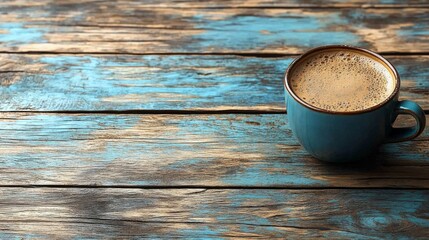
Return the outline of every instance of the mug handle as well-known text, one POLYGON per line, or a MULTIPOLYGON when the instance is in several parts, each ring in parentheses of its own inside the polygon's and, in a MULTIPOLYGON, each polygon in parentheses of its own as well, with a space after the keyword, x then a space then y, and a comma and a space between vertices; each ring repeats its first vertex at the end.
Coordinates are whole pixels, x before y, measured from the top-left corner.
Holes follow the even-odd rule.
POLYGON ((393 113, 397 115, 401 114, 405 114, 410 115, 414 117, 416 121, 416 125, 412 127, 405 127, 397 128, 391 127, 390 134, 386 137, 386 142, 398 142, 410 140, 416 137, 422 133, 424 129, 426 124, 426 120, 424 112, 420 106, 417 103, 407 100, 397 102, 396 106, 393 113))

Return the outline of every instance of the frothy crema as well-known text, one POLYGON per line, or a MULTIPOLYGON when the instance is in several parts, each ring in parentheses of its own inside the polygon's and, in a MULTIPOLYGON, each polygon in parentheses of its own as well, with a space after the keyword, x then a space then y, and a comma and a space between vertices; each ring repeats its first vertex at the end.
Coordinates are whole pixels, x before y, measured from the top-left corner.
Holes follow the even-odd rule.
POLYGON ((389 97, 395 89, 396 83, 393 73, 382 63, 369 55, 355 51, 340 49, 330 49, 313 53, 296 63, 289 76, 290 80, 290 86, 295 94, 301 99, 311 105, 326 110, 341 112, 348 112, 368 109, 381 103, 389 97))

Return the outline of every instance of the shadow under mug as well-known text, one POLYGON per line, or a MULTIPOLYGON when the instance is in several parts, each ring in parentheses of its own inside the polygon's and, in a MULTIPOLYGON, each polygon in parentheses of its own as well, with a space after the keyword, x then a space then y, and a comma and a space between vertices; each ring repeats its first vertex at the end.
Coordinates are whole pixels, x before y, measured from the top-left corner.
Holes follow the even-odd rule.
POLYGON ((399 75, 393 65, 384 58, 374 52, 360 48, 341 45, 332 45, 314 48, 308 51, 293 61, 286 71, 284 78, 285 96, 287 111, 287 115, 290 127, 302 146, 312 155, 320 160, 337 163, 364 160, 374 153, 380 145, 384 143, 405 141, 413 139, 423 132, 425 125, 425 115, 421 107, 414 102, 406 100, 404 101, 398 101, 400 82, 399 75), (393 75, 396 82, 395 88, 392 94, 381 103, 370 108, 358 111, 348 112, 337 112, 318 108, 307 103, 298 97, 293 91, 290 85, 290 74, 296 65, 307 56, 317 52, 328 50, 341 50, 357 52, 371 57, 384 65, 393 75), (406 114, 410 115, 416 119, 416 125, 412 127, 395 128, 391 126, 399 114, 406 114))

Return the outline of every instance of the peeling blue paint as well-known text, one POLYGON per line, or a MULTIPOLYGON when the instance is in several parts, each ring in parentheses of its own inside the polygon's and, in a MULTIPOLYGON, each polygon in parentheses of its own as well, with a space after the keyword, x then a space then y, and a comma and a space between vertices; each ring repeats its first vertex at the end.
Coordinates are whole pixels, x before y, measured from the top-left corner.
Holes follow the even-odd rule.
MULTIPOLYGON (((401 82, 407 81, 411 80, 416 86, 414 87, 421 88, 429 88, 429 71, 422 71, 418 70, 420 69, 422 65, 426 65, 429 63, 426 61, 418 61, 418 64, 414 64, 410 63, 405 65, 394 64, 401 78, 401 82), (411 73, 416 74, 410 76, 410 72, 411 73)), ((429 36, 429 32, 427 35, 429 36)))
POLYGON ((144 109, 169 109, 214 108, 227 105, 232 108, 240 106, 277 105, 283 107, 283 92, 281 79, 285 69, 291 61, 291 58, 280 59, 239 58, 224 56, 207 56, 197 58, 190 56, 133 56, 127 61, 119 57, 85 56, 46 56, 39 59, 28 59, 37 63, 46 64, 45 73, 26 75, 11 85, 7 86, 0 86, 0 90, 8 100, 0 103, 1 110, 80 110, 113 109, 117 110, 144 109), (234 75, 222 74, 223 68, 230 68, 234 75), (255 75, 250 76, 248 72, 251 68, 258 69, 255 75), (260 82, 268 79, 279 79, 279 81, 272 81, 262 84, 260 82), (130 95, 136 97, 120 100, 125 96, 130 95), (125 69, 133 69, 131 74, 125 69))
POLYGON ((87 236, 89 237, 81 236, 77 236, 70 238, 73 240, 93 240, 94 238, 95 237, 91 237, 87 236))
POLYGON ((357 216, 359 220, 361 225, 366 228, 370 228, 375 229, 381 227, 383 227, 389 224, 390 224, 392 219, 389 219, 389 217, 385 215, 381 212, 377 210, 371 210, 371 212, 365 211, 361 211, 358 216, 357 216))
POLYGON ((292 185, 300 185, 298 186, 312 185, 323 186, 327 184, 326 182, 321 180, 309 178, 308 176, 299 175, 295 173, 293 164, 288 164, 286 159, 285 162, 281 163, 277 162, 273 162, 269 164, 254 164, 247 167, 243 167, 243 170, 235 174, 231 174, 226 176, 221 180, 228 185, 253 186, 269 186, 292 185), (276 169, 280 172, 273 172, 267 169, 276 169), (283 169, 288 170, 284 172, 280 171, 283 169))
POLYGON ((46 235, 36 234, 31 233, 23 234, 13 233, 5 232, 1 231, 3 232, 0 232, 0 239, 16 240, 29 239, 42 239, 47 237, 46 235))
POLYGON ((427 24, 428 23, 418 22, 410 26, 406 26, 401 28, 402 29, 397 30, 397 34, 401 37, 407 39, 413 39, 416 41, 420 41, 421 42, 426 40, 427 36, 429 36, 429 28, 427 24), (418 40, 417 40, 418 38, 422 38, 418 40))
POLYGON ((41 42, 47 42, 43 37, 46 31, 44 28, 36 27, 28 27, 21 23, 0 23, 0 42, 4 43, 9 46, 14 46, 18 44, 28 43, 41 42))
POLYGON ((220 226, 212 227, 206 226, 202 226, 197 228, 187 229, 185 228, 178 231, 179 233, 192 238, 205 239, 224 239, 220 237, 222 234, 228 230, 220 226))
MULTIPOLYGON (((389 159, 393 161, 406 161, 410 164, 417 163, 428 163, 429 161, 427 155, 427 151, 424 150, 420 151, 415 151, 415 142, 407 141, 409 142, 404 142, 393 144, 385 144, 380 147, 379 153, 378 157, 385 156, 389 156, 389 159), (404 149, 409 149, 409 151, 404 151, 404 149)), ((426 129, 422 135, 429 133, 426 129)))
POLYGON ((397 3, 397 0, 379 0, 381 4, 393 4, 397 3))
MULTIPOLYGON (((45 168, 65 167, 72 166, 76 163, 70 160, 70 155, 85 146, 86 142, 78 140, 81 139, 90 139, 91 134, 102 129, 106 129, 113 128, 117 130, 124 129, 131 127, 138 123, 139 117, 123 119, 113 115, 97 118, 97 116, 81 116, 78 121, 71 115, 39 114, 23 117, 14 121, 0 121, 0 128, 4 136, 11 136, 8 138, 4 137, 1 139, 3 148, 9 146, 12 150, 15 146, 14 142, 19 142, 20 147, 18 152, 5 154, 0 157, 1 166, 10 168, 39 169, 43 171, 43 175, 49 176, 55 173, 45 168), (33 122, 42 122, 45 124, 37 124, 38 128, 30 128, 27 126, 34 126, 33 122), (29 131, 33 131, 30 138, 25 133, 29 131), (61 161, 64 157, 68 161, 61 161)), ((95 151, 80 151, 76 157, 79 162, 80 167, 93 166, 93 162, 96 158, 99 163, 103 162, 107 164, 117 158, 129 156, 129 152, 118 151, 118 147, 114 146, 116 143, 107 141, 106 146, 102 149, 95 149, 95 151)))
MULTIPOLYGON (((358 204, 363 207, 357 212, 352 215, 334 215, 329 218, 329 222, 342 226, 344 237, 351 237, 351 234, 361 227, 365 229, 367 234, 376 233, 381 230, 386 231, 384 230, 390 226, 398 226, 406 222, 412 223, 424 228, 429 227, 429 219, 425 218, 418 218, 414 216, 425 207, 422 204, 427 201, 427 193, 420 191, 398 191, 395 193, 390 192, 385 198, 384 200, 380 200, 380 196, 384 196, 383 193, 378 190, 369 190, 365 192, 357 192, 346 195, 347 199, 354 199, 346 204, 358 204), (372 201, 368 202, 368 199, 375 199, 372 201)), ((404 232, 393 232, 390 234, 386 233, 385 237, 389 239, 398 238, 405 238, 408 236, 403 236, 404 232)))
POLYGON ((360 37, 351 32, 347 32, 335 29, 340 25, 348 24, 347 20, 336 13, 327 14, 321 17, 306 16, 305 18, 297 14, 289 13, 273 17, 267 16, 238 16, 228 19, 204 21, 201 16, 197 16, 196 22, 201 22, 199 27, 206 29, 206 31, 193 37, 202 40, 195 43, 204 49, 213 48, 217 49, 224 48, 238 50, 248 50, 263 49, 269 46, 277 46, 308 47, 331 44, 346 44, 357 45, 361 43, 360 37))

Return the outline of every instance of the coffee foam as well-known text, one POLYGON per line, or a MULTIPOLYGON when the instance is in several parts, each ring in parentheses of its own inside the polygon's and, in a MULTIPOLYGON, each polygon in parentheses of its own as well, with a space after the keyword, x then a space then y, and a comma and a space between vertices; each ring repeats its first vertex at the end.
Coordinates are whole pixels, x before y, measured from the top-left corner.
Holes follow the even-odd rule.
POLYGON ((290 85, 294 93, 301 99, 307 103, 316 107, 326 110, 342 112, 346 112, 357 111, 367 109, 381 103, 389 97, 394 91, 396 84, 395 79, 389 69, 380 62, 362 53, 346 50, 337 49, 339 50, 327 50, 311 54, 296 64, 290 75, 290 85))

